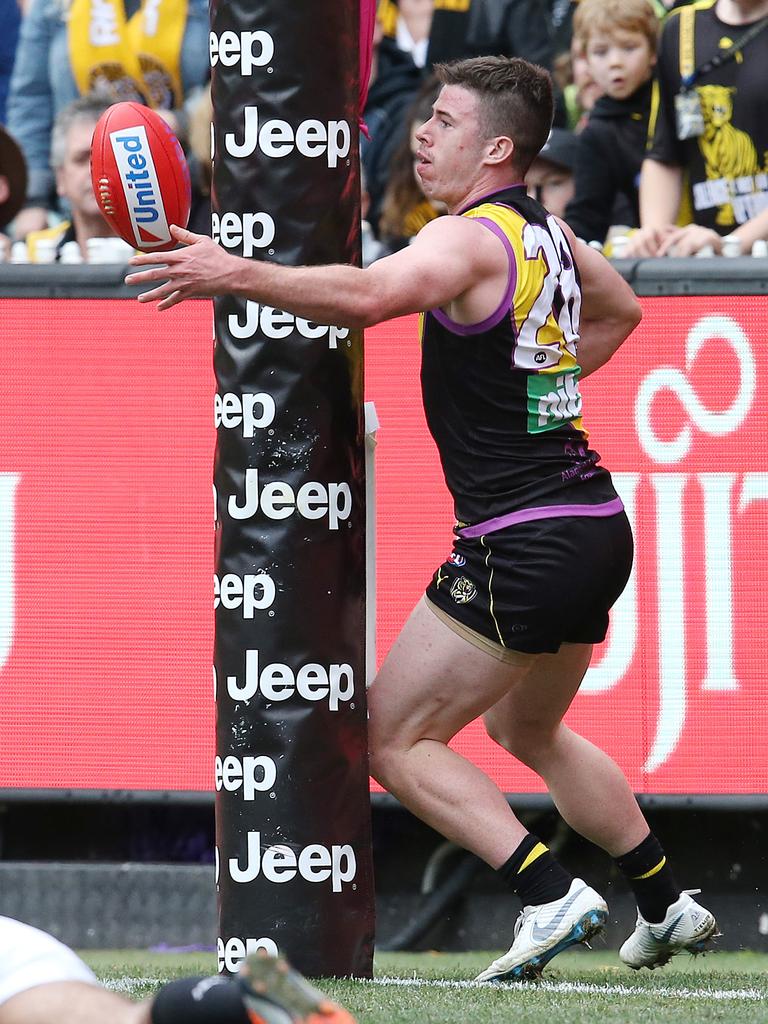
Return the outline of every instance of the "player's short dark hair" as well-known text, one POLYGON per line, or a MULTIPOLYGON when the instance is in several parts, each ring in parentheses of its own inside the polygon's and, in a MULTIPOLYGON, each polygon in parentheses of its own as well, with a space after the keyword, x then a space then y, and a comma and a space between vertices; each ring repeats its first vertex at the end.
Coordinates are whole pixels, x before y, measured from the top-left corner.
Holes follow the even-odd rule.
POLYGON ((553 94, 551 77, 547 70, 520 58, 490 57, 473 58, 436 65, 433 70, 442 85, 456 85, 471 91, 478 97, 481 122, 479 126, 487 138, 502 136, 511 138, 515 146, 512 163, 515 169, 522 177, 548 138, 553 118, 553 94))

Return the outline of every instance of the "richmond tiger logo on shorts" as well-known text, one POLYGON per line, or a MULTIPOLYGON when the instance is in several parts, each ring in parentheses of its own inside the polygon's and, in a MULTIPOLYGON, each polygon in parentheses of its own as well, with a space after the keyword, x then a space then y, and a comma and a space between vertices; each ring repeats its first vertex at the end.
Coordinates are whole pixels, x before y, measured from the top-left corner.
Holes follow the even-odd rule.
POLYGON ((455 579, 450 588, 450 595, 457 604, 465 604, 471 601, 477 595, 477 590, 474 584, 466 577, 459 577, 455 579))

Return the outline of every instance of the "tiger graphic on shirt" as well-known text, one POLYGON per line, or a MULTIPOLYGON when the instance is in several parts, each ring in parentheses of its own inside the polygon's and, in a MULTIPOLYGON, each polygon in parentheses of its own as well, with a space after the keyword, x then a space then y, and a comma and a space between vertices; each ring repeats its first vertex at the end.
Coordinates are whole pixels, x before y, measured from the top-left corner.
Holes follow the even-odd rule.
MULTIPOLYGON (((735 88, 716 85, 697 86, 705 128, 699 139, 699 147, 705 162, 707 180, 734 180, 740 178, 752 177, 766 170, 765 153, 761 165, 756 149, 749 135, 732 124, 733 107, 732 96, 735 88)), ((718 208, 716 219, 717 224, 727 227, 737 223, 731 203, 723 203, 718 208)))

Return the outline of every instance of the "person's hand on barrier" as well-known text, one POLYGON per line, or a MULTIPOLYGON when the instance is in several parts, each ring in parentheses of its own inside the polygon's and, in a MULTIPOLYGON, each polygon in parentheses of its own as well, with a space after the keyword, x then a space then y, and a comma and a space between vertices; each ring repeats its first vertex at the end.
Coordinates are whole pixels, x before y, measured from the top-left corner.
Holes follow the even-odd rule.
POLYGON ((165 310, 188 298, 197 297, 210 297, 228 292, 228 273, 239 258, 228 253, 208 236, 196 234, 172 224, 170 228, 171 235, 184 247, 161 253, 144 253, 133 256, 128 263, 133 266, 149 266, 153 269, 132 273, 126 276, 125 283, 131 286, 163 282, 138 296, 139 303, 158 302, 158 310, 165 310))
POLYGON ((722 250, 722 238, 718 233, 711 229, 698 225, 690 224, 683 227, 677 227, 669 233, 660 246, 658 256, 687 257, 693 256, 706 246, 711 246, 715 254, 720 254, 722 250))
POLYGON ((48 227, 48 211, 43 207, 27 207, 18 212, 13 224, 14 235, 17 240, 24 240, 28 234, 34 231, 42 230, 48 227))
POLYGON ((629 235, 627 244, 623 254, 625 257, 646 258, 653 258, 660 255, 660 248, 671 232, 676 229, 672 224, 659 227, 648 227, 639 229, 629 235))

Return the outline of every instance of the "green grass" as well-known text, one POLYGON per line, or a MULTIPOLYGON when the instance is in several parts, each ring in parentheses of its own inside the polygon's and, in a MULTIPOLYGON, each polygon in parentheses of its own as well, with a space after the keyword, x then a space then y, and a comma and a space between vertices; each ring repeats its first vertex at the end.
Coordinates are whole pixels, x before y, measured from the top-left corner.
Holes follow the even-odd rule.
MULTIPOLYGON (((679 957, 663 970, 632 972, 621 966, 615 953, 580 951, 562 954, 547 969, 542 983, 513 986, 478 986, 466 985, 499 951, 465 953, 379 954, 375 962, 376 982, 329 980, 321 987, 348 1007, 362 1024, 696 1024, 716 1021, 731 1024, 765 1024, 768 1020, 768 954, 723 952, 700 958, 679 957), (385 983, 385 979, 400 979, 399 983, 385 983)), ((85 952, 82 956, 108 985, 135 997, 151 994, 161 981, 189 974, 214 973, 216 959, 210 954, 156 954, 124 950, 119 952, 85 952)))

